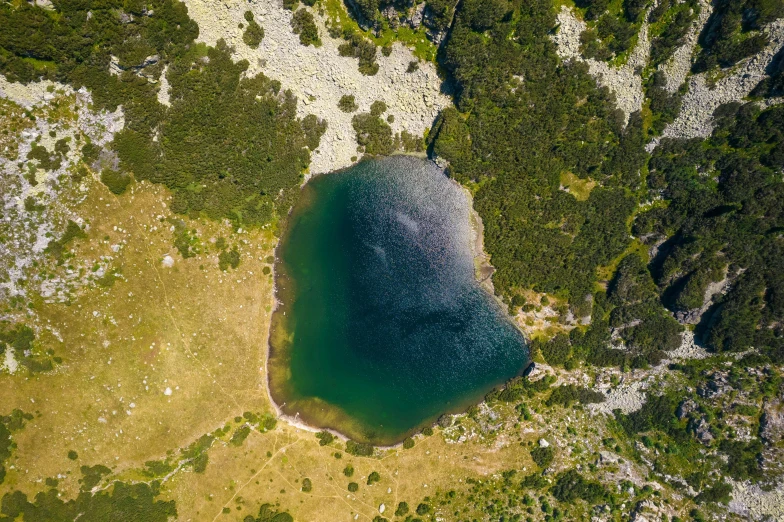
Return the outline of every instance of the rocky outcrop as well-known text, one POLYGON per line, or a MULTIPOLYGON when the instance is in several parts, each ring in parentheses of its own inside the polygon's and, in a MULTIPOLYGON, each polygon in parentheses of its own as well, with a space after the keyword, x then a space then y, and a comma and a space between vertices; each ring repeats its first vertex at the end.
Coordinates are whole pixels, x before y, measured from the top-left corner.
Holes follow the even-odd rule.
POLYGON ((726 273, 725 267, 725 274, 721 281, 708 283, 703 299, 703 303, 701 307, 689 310, 682 310, 676 311, 674 315, 677 320, 684 324, 691 324, 695 325, 701 322, 703 316, 708 310, 718 299, 725 294, 730 284, 730 280, 726 273))
POLYGON ((760 434, 763 439, 770 444, 775 444, 784 439, 784 404, 781 399, 775 399, 766 402, 760 421, 760 434))
POLYGON ((697 388, 697 392, 700 397, 708 399, 715 398, 726 394, 732 388, 728 382, 727 377, 727 373, 722 371, 717 371, 712 374, 709 380, 697 388))
POLYGON ((680 403, 676 411, 676 415, 679 420, 683 420, 685 418, 690 414, 696 410, 697 404, 691 399, 686 399, 680 403))
POLYGON ((245 3, 224 3, 218 0, 186 0, 190 15, 199 25, 199 40, 212 45, 222 38, 235 49, 235 59, 247 59, 250 64, 248 74, 262 73, 281 82, 282 88, 290 90, 298 99, 298 116, 312 114, 327 121, 327 128, 316 151, 312 153, 310 169, 311 174, 328 172, 349 166, 360 156, 351 120, 354 114, 341 111, 337 106, 342 95, 354 95, 360 112, 368 112, 371 104, 379 99, 389 107, 385 114, 395 117, 391 126, 394 133, 405 131, 420 137, 432 124, 440 110, 451 103, 451 99, 441 92, 441 81, 432 63, 421 63, 418 71, 407 73, 409 63, 416 59, 410 50, 396 43, 389 56, 376 55, 379 71, 375 76, 364 76, 358 71, 356 58, 339 56, 338 46, 345 42, 330 37, 318 10, 313 10, 322 43, 321 47, 303 46, 292 32, 290 24, 292 13, 282 7, 280 0, 245 3), (264 28, 265 36, 258 49, 251 49, 242 40, 242 30, 238 28, 247 9, 252 11, 258 23, 264 28))
POLYGON ((714 437, 710 430, 710 425, 703 416, 694 422, 692 428, 697 439, 700 442, 704 445, 709 445, 714 441, 714 437))

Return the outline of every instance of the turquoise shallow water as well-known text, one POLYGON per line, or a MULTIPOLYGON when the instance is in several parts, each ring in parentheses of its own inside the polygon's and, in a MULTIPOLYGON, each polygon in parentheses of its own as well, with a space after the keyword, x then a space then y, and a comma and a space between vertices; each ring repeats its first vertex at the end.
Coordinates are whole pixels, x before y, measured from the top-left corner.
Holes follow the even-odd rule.
POLYGON ((410 156, 364 162, 348 170, 318 177, 308 182, 278 249, 277 279, 279 306, 274 315, 271 336, 270 381, 273 397, 285 412, 319 426, 335 428, 352 437, 376 443, 393 443, 447 411, 454 411, 480 399, 492 387, 519 373, 527 361, 525 341, 492 297, 482 290, 474 278, 468 201, 464 193, 433 164, 410 156))

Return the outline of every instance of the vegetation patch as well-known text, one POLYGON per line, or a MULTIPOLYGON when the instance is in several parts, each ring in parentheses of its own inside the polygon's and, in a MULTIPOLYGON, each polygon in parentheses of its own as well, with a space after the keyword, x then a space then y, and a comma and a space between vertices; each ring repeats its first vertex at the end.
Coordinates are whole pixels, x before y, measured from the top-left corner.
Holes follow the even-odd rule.
POLYGON ((318 29, 312 14, 307 10, 303 8, 298 10, 293 14, 291 22, 292 29, 294 33, 299 35, 300 43, 305 46, 312 45, 315 47, 321 47, 321 42, 319 38, 318 29))

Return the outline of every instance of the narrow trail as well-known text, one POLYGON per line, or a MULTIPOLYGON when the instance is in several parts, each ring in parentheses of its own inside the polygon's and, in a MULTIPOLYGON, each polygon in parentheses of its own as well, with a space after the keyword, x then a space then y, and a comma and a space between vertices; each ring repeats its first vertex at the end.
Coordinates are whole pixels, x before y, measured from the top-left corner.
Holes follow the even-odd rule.
MULTIPOLYGON (((214 522, 219 518, 222 513, 223 508, 227 507, 237 496, 240 492, 252 482, 270 464, 277 455, 284 453, 287 448, 292 447, 303 439, 298 439, 286 445, 282 446, 274 452, 272 456, 267 459, 259 470, 255 473, 244 483, 238 488, 235 492, 221 507, 221 511, 218 512, 213 519, 214 522)), ((276 436, 276 440, 275 445, 277 445, 277 433, 276 436)))
POLYGON ((201 362, 190 348, 188 338, 183 331, 174 315, 171 311, 173 307, 170 302, 166 284, 158 268, 155 264, 154 260, 157 256, 150 250, 150 237, 142 225, 138 223, 135 217, 127 207, 122 204, 120 198, 116 195, 108 191, 112 196, 120 209, 122 210, 144 238, 144 245, 149 257, 149 261, 162 290, 166 312, 173 326, 179 335, 183 350, 188 354, 189 358, 197 362, 201 369, 212 381, 225 396, 241 411, 242 407, 233 395, 226 390, 209 370, 204 363, 201 362))

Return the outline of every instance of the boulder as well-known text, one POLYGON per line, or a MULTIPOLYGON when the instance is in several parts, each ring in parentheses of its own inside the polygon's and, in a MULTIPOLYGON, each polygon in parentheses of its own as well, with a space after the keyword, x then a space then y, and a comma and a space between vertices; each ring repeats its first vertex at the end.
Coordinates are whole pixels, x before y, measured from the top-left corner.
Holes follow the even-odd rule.
POLYGON ((682 420, 692 412, 696 410, 697 405, 694 401, 690 399, 686 399, 680 403, 676 411, 676 415, 680 421, 682 420))

